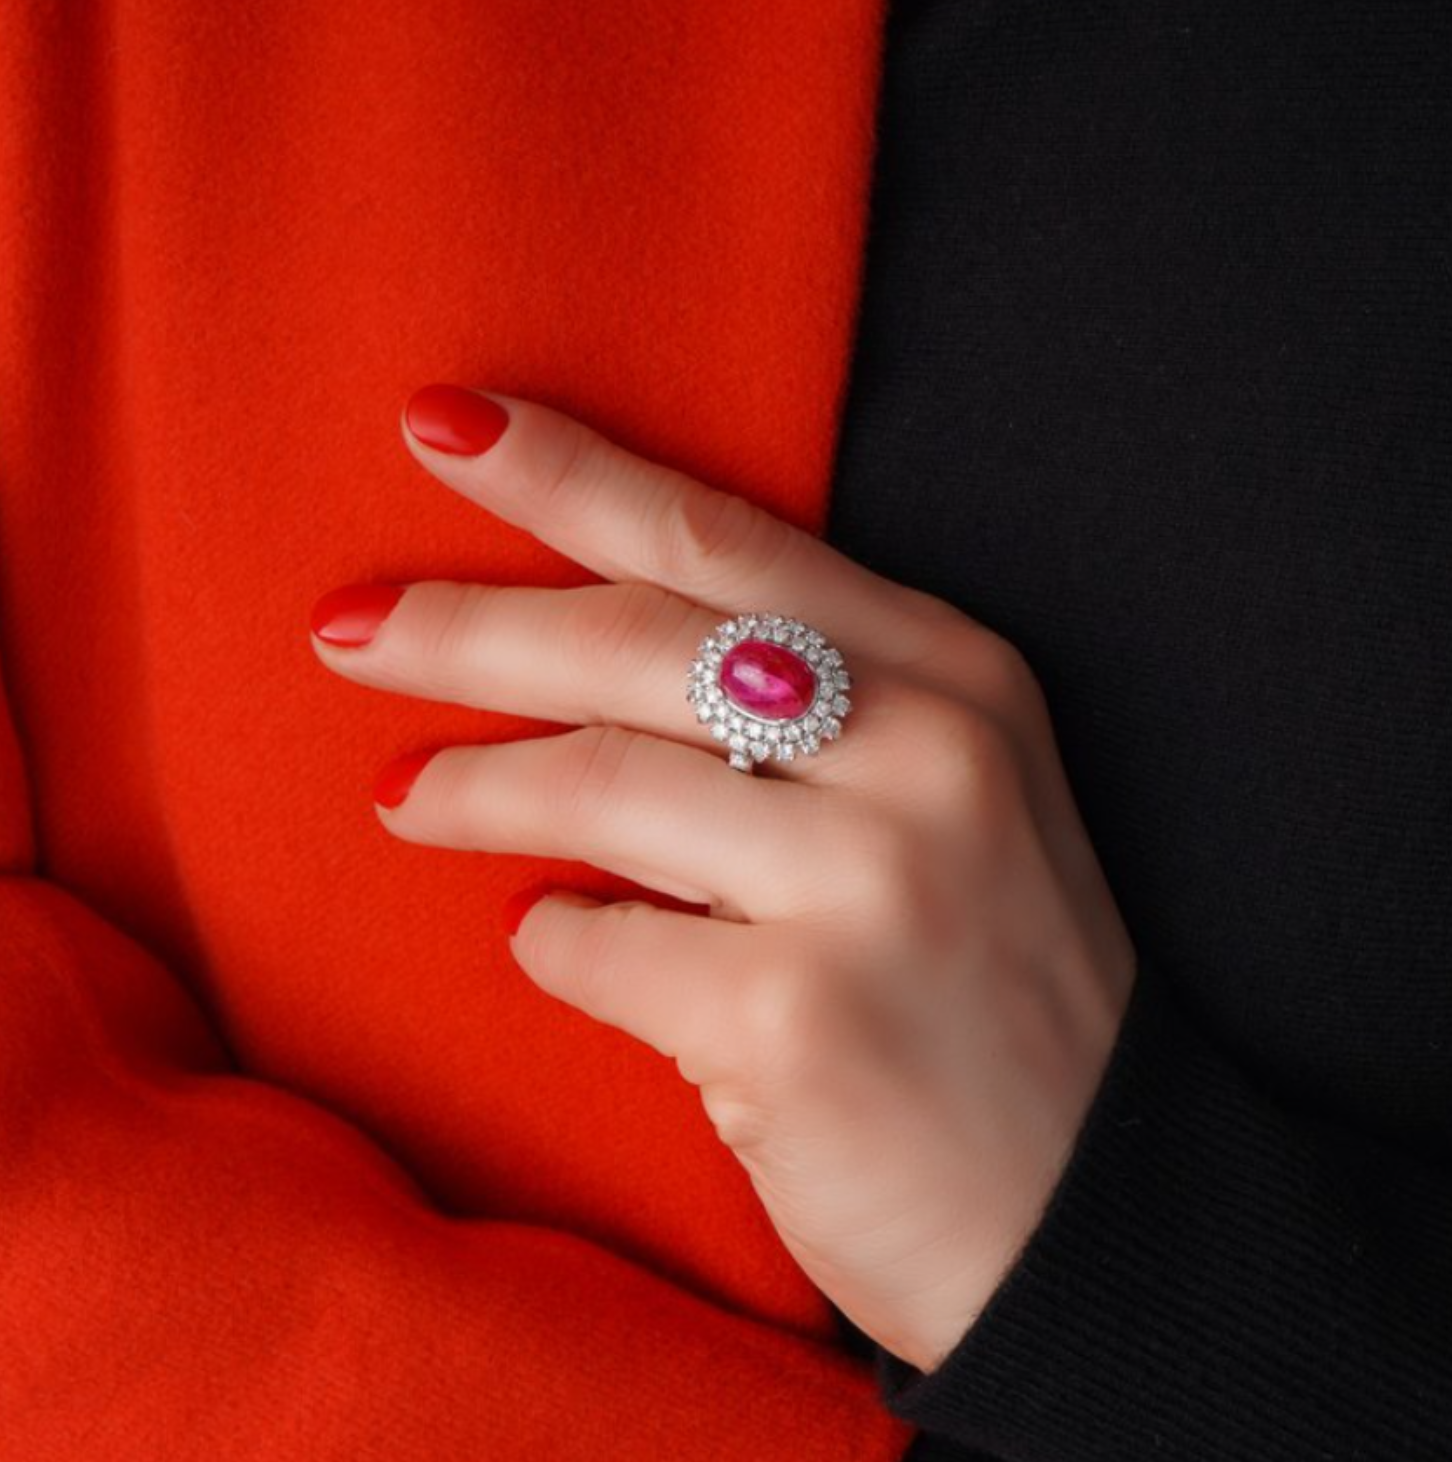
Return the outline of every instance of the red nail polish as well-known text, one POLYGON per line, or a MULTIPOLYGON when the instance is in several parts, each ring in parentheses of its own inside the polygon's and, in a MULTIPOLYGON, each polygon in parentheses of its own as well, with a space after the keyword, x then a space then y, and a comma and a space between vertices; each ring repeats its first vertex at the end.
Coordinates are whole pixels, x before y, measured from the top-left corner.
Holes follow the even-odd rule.
POLYGON ((375 802, 387 808, 395 808, 403 802, 422 769, 437 752, 438 747, 405 754, 386 764, 378 773, 374 783, 373 796, 375 802))
POLYGON ((498 403, 476 391, 450 384, 435 383, 418 388, 408 400, 405 415, 409 430, 426 445, 453 455, 478 456, 493 446, 508 425, 508 413, 498 403))
POLYGON ((542 898, 553 892, 553 886, 546 883, 533 883, 516 890, 506 897, 501 907, 500 919, 507 935, 512 938, 529 909, 542 898))
POLYGON ((405 586, 389 584, 355 584, 341 587, 322 596, 311 608, 311 625, 313 633, 330 644, 351 647, 366 646, 403 594, 405 586))

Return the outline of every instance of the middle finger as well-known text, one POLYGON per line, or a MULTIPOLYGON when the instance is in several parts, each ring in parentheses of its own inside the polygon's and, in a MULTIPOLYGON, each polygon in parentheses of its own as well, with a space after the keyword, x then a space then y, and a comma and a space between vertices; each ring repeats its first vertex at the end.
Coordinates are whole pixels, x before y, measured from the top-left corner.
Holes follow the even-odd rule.
MULTIPOLYGON (((429 580, 410 583, 366 644, 350 646, 345 630, 342 643, 330 643, 328 622, 341 600, 327 594, 313 609, 314 647, 326 666, 360 683, 434 699, 545 720, 586 726, 613 723, 724 753, 722 730, 700 720, 686 698, 687 670, 702 640, 721 624, 721 614, 649 583, 614 583, 560 589, 429 580)), ((837 781, 848 767, 836 742, 825 748, 830 764, 823 773, 816 755, 792 761, 794 777, 811 781, 837 781)), ((836 694, 850 706, 845 684, 836 694)))

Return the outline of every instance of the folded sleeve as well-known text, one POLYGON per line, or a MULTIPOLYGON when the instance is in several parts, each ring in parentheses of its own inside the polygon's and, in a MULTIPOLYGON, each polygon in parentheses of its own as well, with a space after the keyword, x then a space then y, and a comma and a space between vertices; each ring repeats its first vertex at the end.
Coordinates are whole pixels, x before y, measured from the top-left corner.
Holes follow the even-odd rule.
POLYGON ((59 885, 15 872, 0 878, 0 1459, 178 1462, 182 1459, 406 1459, 725 1458, 791 1455, 825 1462, 898 1460, 913 1433, 882 1409, 869 1364, 842 1351, 724 1309, 581 1237, 540 1226, 445 1217, 395 1159, 338 1114, 234 1069, 184 988, 147 952, 59 885))
POLYGON ((875 1345, 875 1376, 888 1409, 923 1429, 909 1455, 913 1462, 1077 1462, 1254 1458, 1259 1462, 1306 1462, 1310 1459, 1441 1459, 1452 1455, 1452 1164, 1385 1135, 1331 1123, 1282 1106, 1195 1021, 1187 999, 1158 969, 1142 964, 1113 1052, 1068 1162, 1039 1220, 977 1320, 950 1353, 928 1374, 875 1345))

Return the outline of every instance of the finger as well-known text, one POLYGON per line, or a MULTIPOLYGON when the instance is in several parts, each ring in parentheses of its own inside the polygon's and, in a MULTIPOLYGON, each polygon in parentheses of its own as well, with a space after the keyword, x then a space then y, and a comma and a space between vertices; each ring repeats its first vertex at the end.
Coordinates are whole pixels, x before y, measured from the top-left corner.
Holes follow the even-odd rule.
POLYGON ((918 660, 938 642, 926 638, 951 615, 970 623, 942 601, 878 575, 819 539, 734 493, 708 486, 681 471, 636 456, 577 419, 533 401, 438 384, 420 389, 406 404, 401 421, 405 443, 424 467, 455 490, 610 580, 651 582, 729 615, 755 608, 801 618, 841 645, 850 643, 885 663, 918 660), (490 421, 490 432, 470 438, 471 413, 490 421), (499 407, 508 418, 499 436, 499 407))
POLYGON ((529 978, 547 993, 677 1059, 685 1076, 698 1083, 724 1073, 743 1044, 742 1015, 749 1006, 750 975, 766 933, 748 924, 659 908, 646 901, 599 902, 570 891, 558 891, 530 906, 511 939, 511 952, 529 978))
MULTIPOLYGON (((704 638, 719 628, 718 615, 656 585, 641 583, 592 585, 565 589, 471 584, 444 580, 410 583, 366 644, 333 645, 317 633, 326 629, 327 597, 315 606, 313 645, 325 665, 352 679, 383 688, 532 718, 585 725, 615 723, 705 748, 719 749, 744 727, 736 708, 719 702, 698 712, 686 698, 687 671, 704 638)), ((819 693, 832 716, 845 716, 850 706, 845 671, 818 663, 819 693)), ((809 780, 816 774, 815 755, 792 760, 809 780)), ((829 766, 826 780, 840 780, 847 767, 829 766)), ((813 715, 802 729, 811 734, 823 724, 813 715)))
POLYGON ((451 746, 436 751, 419 770, 400 805, 376 804, 388 831, 409 841, 465 849, 521 853, 581 860, 665 892, 752 919, 786 918, 803 908, 817 870, 818 850, 838 846, 846 799, 831 798, 789 779, 762 779, 722 770, 719 759, 682 744, 608 724, 487 746, 451 746))

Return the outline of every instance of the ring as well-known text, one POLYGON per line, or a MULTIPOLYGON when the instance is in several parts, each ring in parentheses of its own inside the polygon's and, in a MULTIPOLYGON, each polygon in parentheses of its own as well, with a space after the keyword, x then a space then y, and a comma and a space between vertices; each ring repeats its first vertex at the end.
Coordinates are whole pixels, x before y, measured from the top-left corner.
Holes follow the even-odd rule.
POLYGON ((841 654, 819 631, 798 620, 777 614, 751 611, 724 622, 702 640, 689 670, 687 697, 699 721, 710 726, 711 736, 729 746, 729 766, 748 773, 770 756, 781 762, 819 753, 821 742, 838 738, 851 703, 845 693, 852 683, 841 654))

